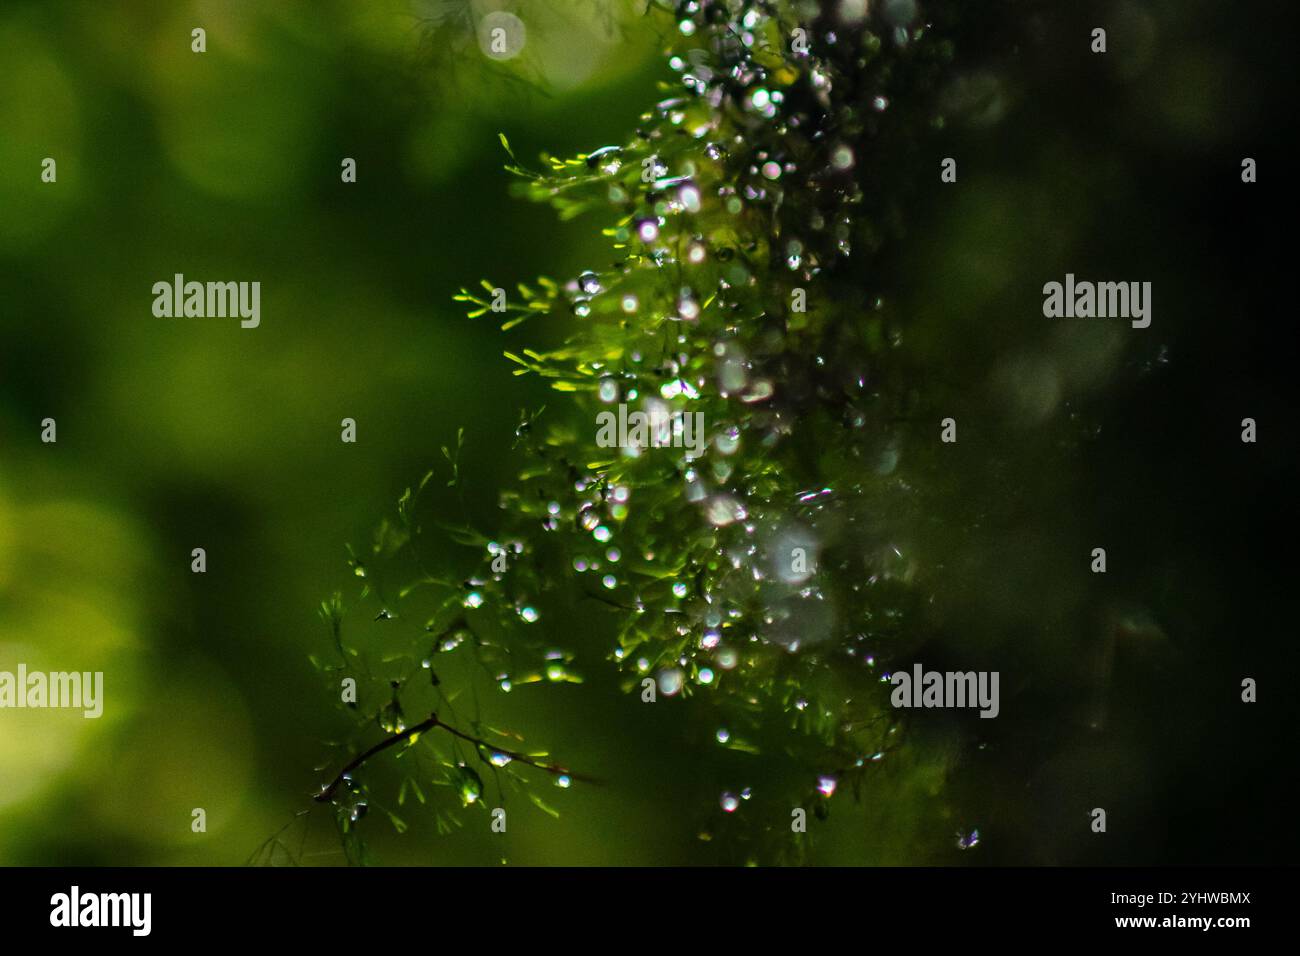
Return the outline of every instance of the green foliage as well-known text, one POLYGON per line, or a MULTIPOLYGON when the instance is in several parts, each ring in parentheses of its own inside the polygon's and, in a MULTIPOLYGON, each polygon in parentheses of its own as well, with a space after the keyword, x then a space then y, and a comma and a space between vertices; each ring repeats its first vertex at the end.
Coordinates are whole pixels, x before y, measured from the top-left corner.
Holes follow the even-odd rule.
MULTIPOLYGON (((790 807, 824 817, 835 794, 862 794, 905 736, 887 698, 889 665, 921 641, 925 573, 898 542, 896 531, 925 513, 920 489, 938 481, 911 422, 936 422, 875 266, 898 232, 919 144, 943 123, 935 97, 951 63, 952 46, 916 18, 887 20, 882 12, 855 26, 830 22, 815 4, 781 2, 653 4, 647 15, 673 39, 668 62, 676 76, 627 142, 527 169, 501 137, 520 196, 551 205, 563 220, 591 214, 609 241, 610 261, 570 280, 519 283, 503 314, 492 309, 493 281, 455 297, 517 337, 545 322, 573 330, 563 345, 539 350, 515 344, 504 352, 516 375, 539 375, 565 399, 541 428, 541 412, 522 415, 517 435, 525 456, 517 485, 501 494, 502 526, 493 536, 464 525, 441 530, 479 552, 481 565, 466 576, 424 566, 418 500, 431 478, 401 497, 397 524, 380 528, 371 559, 417 574, 396 593, 385 593, 372 564, 352 560, 369 599, 417 634, 384 646, 395 662, 414 650, 424 670, 370 675, 393 688, 384 712, 366 715, 390 735, 403 732, 405 714, 454 713, 441 662, 458 647, 476 658, 478 675, 503 690, 525 681, 573 681, 564 653, 540 643, 535 600, 545 591, 565 591, 597 599, 610 615, 628 694, 652 679, 659 697, 704 698, 717 717, 719 746, 789 766, 788 789, 720 795, 724 818, 752 799, 749 829, 732 833, 745 860, 797 859, 802 844, 790 834, 790 807), (596 415, 618 406, 703 414, 709 444, 698 458, 679 447, 605 448, 596 446, 596 415), (806 30, 807 48, 791 44, 797 29, 806 30), (417 595, 426 602, 418 614, 404 604, 417 595)), ((480 721, 476 696, 470 730, 480 746, 432 729, 402 741, 397 756, 412 766, 397 802, 430 779, 458 795, 437 812, 455 826, 455 804, 482 805, 483 769, 530 787, 549 770, 514 761, 505 769, 491 765, 492 747, 507 737, 480 721)), ((367 797, 360 771, 330 795, 349 833, 367 797)), ((453 485, 462 479, 457 455, 444 448, 453 485)), ((947 4, 933 4, 938 21, 952 18, 947 4)))

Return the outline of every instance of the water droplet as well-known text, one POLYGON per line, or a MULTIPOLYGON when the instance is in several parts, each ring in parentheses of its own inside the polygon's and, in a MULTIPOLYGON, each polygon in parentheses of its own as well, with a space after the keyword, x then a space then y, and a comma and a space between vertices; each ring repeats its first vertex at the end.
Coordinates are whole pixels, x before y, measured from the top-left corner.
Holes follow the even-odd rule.
POLYGON ((717 730, 715 737, 720 744, 725 744, 729 742, 731 735, 729 729, 722 727, 717 730))
POLYGON ((728 426, 715 437, 714 444, 719 453, 725 456, 733 454, 740 446, 740 429, 735 426, 728 426))
POLYGON ((722 527, 747 517, 747 512, 741 503, 729 495, 717 495, 710 499, 706 509, 706 519, 716 527, 722 527))
POLYGON ((833 795, 837 786, 837 778, 827 775, 818 776, 817 790, 824 796, 829 797, 833 795))
POLYGON ((701 196, 698 188, 692 183, 687 183, 682 185, 678 192, 678 198, 683 207, 687 212, 694 213, 698 213, 701 208, 701 196))
POLYGON ((964 835, 958 832, 956 844, 959 849, 966 850, 974 847, 980 843, 980 831, 977 828, 972 830, 969 834, 964 835))
POLYGON ((720 805, 723 810, 728 813, 734 812, 739 807, 739 800, 735 795, 729 792, 723 792, 720 798, 720 805))
POLYGON ((521 619, 528 623, 535 623, 539 618, 539 612, 531 606, 526 606, 519 608, 518 613, 521 619))
POLYGON ((501 768, 506 766, 512 761, 512 757, 504 753, 498 752, 493 752, 489 758, 489 762, 495 767, 501 768))
POLYGON ((789 269, 796 270, 802 264, 803 244, 797 239, 792 239, 787 243, 786 254, 786 262, 789 269))
POLYGON ((660 692, 667 696, 672 696, 676 694, 681 690, 683 682, 683 672, 675 667, 661 672, 658 678, 658 683, 660 692))
POLYGON ((838 11, 838 15, 841 22, 850 26, 858 24, 867 16, 868 8, 868 0, 840 0, 838 11))
POLYGON ((887 0, 884 6, 884 17, 896 26, 905 26, 915 20, 918 14, 917 0, 887 0))
POLYGON ((776 112, 775 96, 767 90, 761 87, 755 89, 750 93, 749 102, 752 110, 768 118, 775 116, 776 112))
POLYGON ((584 271, 579 277, 578 282, 579 286, 584 293, 589 296, 594 296, 602 291, 602 286, 599 278, 594 272, 588 271, 584 271))
POLYGON ((479 799, 482 793, 483 786, 482 781, 476 771, 462 764, 456 767, 457 789, 460 797, 465 806, 473 805, 479 799))
POLYGON ((612 175, 618 172, 621 167, 622 161, 620 155, 622 150, 616 146, 607 146, 595 150, 587 156, 586 163, 589 168, 600 168, 602 172, 612 175))
POLYGON ((380 712, 377 718, 378 725, 387 733, 394 734, 405 731, 404 712, 395 696, 380 712))

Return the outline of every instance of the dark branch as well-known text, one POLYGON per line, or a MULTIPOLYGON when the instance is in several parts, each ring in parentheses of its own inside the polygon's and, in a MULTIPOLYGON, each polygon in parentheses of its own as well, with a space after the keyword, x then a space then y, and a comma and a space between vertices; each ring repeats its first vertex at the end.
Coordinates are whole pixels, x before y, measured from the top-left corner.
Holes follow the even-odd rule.
POLYGON ((441 721, 435 712, 423 721, 377 743, 354 758, 342 768, 336 777, 313 797, 318 803, 330 800, 349 774, 386 749, 432 729, 442 728, 453 736, 511 759, 558 776, 563 775, 588 783, 599 783, 596 779, 572 772, 563 766, 545 763, 524 754, 493 745, 482 739, 466 733, 441 721))

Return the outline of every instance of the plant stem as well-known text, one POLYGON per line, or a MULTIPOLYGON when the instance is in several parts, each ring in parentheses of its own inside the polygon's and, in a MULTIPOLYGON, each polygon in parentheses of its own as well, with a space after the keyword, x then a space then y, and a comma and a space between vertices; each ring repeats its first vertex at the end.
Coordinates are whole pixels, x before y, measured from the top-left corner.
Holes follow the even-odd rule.
POLYGON ((492 745, 482 739, 466 733, 440 720, 435 711, 423 721, 379 742, 361 753, 344 766, 333 780, 316 794, 314 798, 317 802, 325 802, 331 799, 346 776, 386 749, 425 732, 440 727, 455 737, 506 756, 511 759, 556 775, 565 775, 584 782, 597 783, 595 779, 571 772, 562 766, 544 763, 527 755, 492 745))

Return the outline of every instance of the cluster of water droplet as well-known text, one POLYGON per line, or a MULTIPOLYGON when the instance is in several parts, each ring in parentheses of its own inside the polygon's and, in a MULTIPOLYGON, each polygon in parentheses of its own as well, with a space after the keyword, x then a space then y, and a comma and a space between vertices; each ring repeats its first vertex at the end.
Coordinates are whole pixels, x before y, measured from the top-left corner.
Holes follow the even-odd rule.
MULTIPOLYGON (((642 116, 635 138, 553 166, 529 187, 532 196, 570 213, 606 207, 616 261, 554 285, 553 303, 580 320, 566 348, 531 357, 562 391, 577 394, 584 418, 622 405, 674 420, 669 439, 684 439, 680 415, 702 412, 707 434, 694 446, 671 440, 652 448, 593 448, 594 427, 544 449, 552 465, 502 503, 561 544, 579 585, 627 615, 615 656, 637 681, 649 675, 664 698, 705 692, 749 706, 766 697, 790 708, 793 728, 836 743, 838 764, 811 778, 813 792, 829 800, 842 773, 857 773, 886 753, 891 724, 840 720, 847 708, 872 713, 881 698, 876 662, 900 629, 916 559, 894 539, 889 514, 907 509, 908 486, 897 476, 903 447, 889 423, 899 414, 887 381, 889 352, 902 342, 887 305, 853 269, 856 251, 872 252, 884 240, 887 206, 866 190, 881 173, 871 150, 895 131, 890 102, 901 59, 916 50, 925 33, 916 2, 891 0, 875 14, 848 8, 800 22, 793 4, 685 0, 672 6, 679 39, 668 59, 681 87, 642 116), (855 676, 829 682, 816 675, 829 667, 855 676)), ((714 734, 722 748, 752 745, 730 724, 714 734)), ((735 813, 746 793, 722 796, 722 809, 735 813)), ((917 61, 943 59, 929 49, 917 61)))
MULTIPOLYGON (((796 18, 797 3, 685 0, 671 5, 677 36, 668 62, 681 87, 643 115, 633 139, 551 165, 524 188, 566 215, 604 209, 615 260, 535 289, 520 285, 523 314, 571 316, 573 334, 564 347, 512 357, 576 400, 557 431, 543 438, 523 422, 519 434, 533 458, 518 486, 501 495, 509 529, 485 546, 483 567, 457 599, 472 634, 477 615, 544 629, 543 596, 565 573, 583 592, 610 607, 622 623, 613 656, 627 668, 629 688, 650 677, 661 697, 712 694, 723 717, 708 730, 714 746, 759 751, 760 727, 774 711, 807 740, 808 796, 821 806, 890 750, 893 736, 876 661, 892 652, 908 610, 917 559, 896 536, 913 502, 899 466, 905 449, 893 426, 907 395, 890 355, 902 342, 890 310, 861 271, 889 232, 890 203, 875 188, 900 154, 891 83, 922 74, 943 57, 925 46, 916 3, 888 0, 878 11, 796 18), (594 416, 623 405, 670 423, 652 447, 598 446, 594 416), (687 428, 696 413, 703 416, 702 435, 687 428)), ((551 650, 534 672, 507 665, 494 672, 503 692, 522 680, 575 680, 564 652, 551 650)), ((742 785, 718 798, 723 813, 737 815, 754 791, 742 785)), ((458 647, 466 631, 439 627, 437 652, 458 647)), ((395 697, 380 723, 391 733, 403 720, 395 697)))

